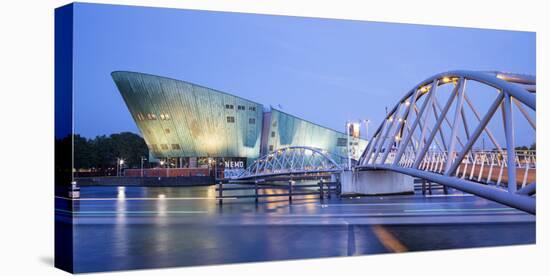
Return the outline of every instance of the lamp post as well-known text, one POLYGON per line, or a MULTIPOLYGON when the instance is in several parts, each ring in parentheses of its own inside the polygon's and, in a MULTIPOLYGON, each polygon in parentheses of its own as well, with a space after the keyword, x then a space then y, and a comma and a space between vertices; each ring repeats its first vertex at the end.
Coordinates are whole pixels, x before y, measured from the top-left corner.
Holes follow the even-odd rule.
POLYGON ((163 160, 161 160, 160 163, 161 168, 164 168, 165 161, 163 160))
POLYGON ((212 158, 209 157, 208 160, 208 174, 210 177, 211 173, 211 168, 212 162, 212 158))
POLYGON ((144 161, 148 159, 143 156, 141 156, 141 176, 143 179, 144 175, 144 171, 143 167, 144 165, 144 161))
POLYGON ((365 121, 364 119, 365 127, 365 131, 366 129, 365 136, 368 139, 369 138, 368 133, 369 128, 368 128, 371 121, 369 120, 371 119, 366 119, 365 121))
POLYGON ((124 164, 124 159, 120 158, 118 158, 118 167, 117 176, 122 176, 122 168, 124 164))
POLYGON ((351 165, 350 148, 350 126, 351 122, 349 121, 346 122, 346 127, 347 149, 348 168, 348 170, 351 170, 351 165))
POLYGON ((166 169, 167 167, 166 172, 166 177, 169 177, 169 171, 170 167, 171 163, 170 165, 170 160, 168 157, 166 163, 166 169))

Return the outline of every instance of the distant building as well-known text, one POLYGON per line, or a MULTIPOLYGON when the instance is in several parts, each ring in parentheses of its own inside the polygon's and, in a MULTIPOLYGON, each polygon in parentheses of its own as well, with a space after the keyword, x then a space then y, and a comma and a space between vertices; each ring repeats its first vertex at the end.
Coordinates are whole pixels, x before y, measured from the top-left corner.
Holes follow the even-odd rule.
MULTIPOLYGON (((265 111, 261 104, 230 94, 179 80, 136 72, 114 71, 112 76, 150 151, 150 157, 167 161, 173 167, 194 167, 207 166, 214 162, 220 166, 234 168, 244 167, 260 156, 282 147, 291 146, 309 146, 319 148, 338 155, 346 156, 347 142, 346 134, 313 123, 273 108, 265 111)), ((361 153, 367 145, 366 140, 350 138, 361 153)))

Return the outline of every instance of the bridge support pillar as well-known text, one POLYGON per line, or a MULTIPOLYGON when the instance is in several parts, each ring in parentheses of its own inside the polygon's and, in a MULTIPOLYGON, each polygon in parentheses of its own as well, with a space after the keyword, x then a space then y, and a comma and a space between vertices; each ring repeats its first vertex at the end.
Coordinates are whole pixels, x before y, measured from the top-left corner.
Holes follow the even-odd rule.
POLYGON ((364 195, 374 195, 395 194, 414 193, 414 182, 413 177, 399 173, 389 171, 377 170, 370 170, 368 171, 343 171, 340 176, 342 194, 345 195, 359 194, 364 195))

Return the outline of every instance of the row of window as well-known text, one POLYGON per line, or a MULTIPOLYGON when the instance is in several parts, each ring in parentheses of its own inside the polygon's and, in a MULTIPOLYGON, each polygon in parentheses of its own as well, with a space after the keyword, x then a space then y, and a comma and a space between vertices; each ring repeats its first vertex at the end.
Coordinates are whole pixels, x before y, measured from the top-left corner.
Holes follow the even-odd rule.
MULTIPOLYGON (((145 115, 140 112, 138 112, 136 116, 137 117, 139 121, 150 120, 156 120, 158 119, 157 115, 153 113, 149 113, 145 114, 145 115)), ((160 117, 161 120, 170 120, 171 118, 171 116, 170 115, 165 113, 161 113, 159 117, 160 117)))
MULTIPOLYGON (((226 117, 227 123, 234 123, 235 121, 235 117, 233 116, 228 116, 226 117)), ((255 118, 249 118, 249 124, 256 124, 256 122, 255 118)), ((170 129, 166 128, 164 130, 166 134, 170 134, 171 133, 170 129)), ((142 120, 139 113, 138 114, 138 119, 141 120, 142 120)), ((148 129, 148 133, 150 134, 151 133, 148 129)), ((156 118, 152 120, 156 120, 156 118)), ((167 119, 162 119, 165 120, 167 119)), ((168 116, 167 114, 166 116, 168 116)), ((166 118, 165 116, 164 118, 166 118)))
MULTIPOLYGON (((233 116, 228 116, 226 117, 227 123, 235 123, 235 117, 233 116)), ((254 124, 256 123, 255 118, 249 118, 249 124, 254 124)))
MULTIPOLYGON (((139 112, 136 115, 139 121, 150 120, 156 120, 160 118, 160 120, 171 120, 171 116, 170 115, 166 113, 161 113, 157 118, 157 115, 153 113, 148 113, 144 115, 143 113, 139 112)), ((230 104, 225 104, 226 109, 234 109, 234 106, 230 104)), ((238 110, 246 110, 246 107, 242 105, 237 105, 238 110)), ((249 106, 249 110, 252 111, 256 111, 256 107, 252 106, 249 106)), ((255 124, 255 119, 253 119, 253 121, 248 120, 250 124, 255 124)), ((231 122, 234 122, 234 118, 233 121, 231 122)), ((229 118, 228 121, 229 123, 229 118)))
MULTIPOLYGON (((337 145, 338 147, 342 147, 347 146, 347 140, 348 142, 347 138, 337 138, 337 145)), ((353 145, 357 146, 358 144, 358 142, 354 141, 350 141, 350 145, 352 145, 353 147, 353 145)))
MULTIPOLYGON (((171 144, 170 147, 173 150, 180 150, 181 148, 182 147, 178 144, 171 144)), ((167 144, 160 144, 160 149, 163 150, 169 150, 169 145, 167 144)), ((156 144, 152 144, 151 147, 153 150, 154 151, 159 151, 159 146, 156 144)))
MULTIPOLYGON (((228 109, 234 109, 234 105, 230 104, 225 104, 225 108, 228 109)), ((243 105, 237 105, 237 109, 240 110, 244 110, 242 111, 246 110, 246 107, 243 105)), ((251 111, 256 111, 256 107, 254 106, 249 106, 248 110, 251 111)))

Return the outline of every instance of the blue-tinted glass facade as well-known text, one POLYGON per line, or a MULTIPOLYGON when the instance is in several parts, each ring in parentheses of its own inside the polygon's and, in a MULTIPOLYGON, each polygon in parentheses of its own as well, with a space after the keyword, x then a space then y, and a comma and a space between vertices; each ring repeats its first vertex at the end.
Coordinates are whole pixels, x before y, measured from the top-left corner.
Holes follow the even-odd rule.
MULTIPOLYGON (((153 157, 158 158, 189 157, 216 157, 257 159, 259 155, 285 146, 309 146, 323 149, 332 153, 346 156, 346 134, 307 121, 275 109, 264 113, 262 105, 233 95, 183 81, 135 72, 115 71, 112 76, 153 157)), ((355 139, 361 152, 366 146, 366 140, 355 139)))

